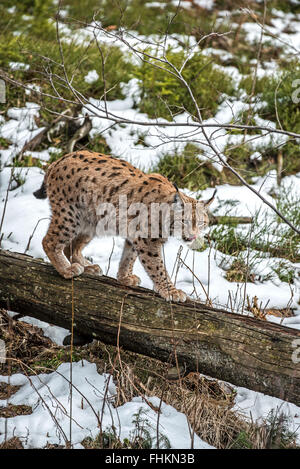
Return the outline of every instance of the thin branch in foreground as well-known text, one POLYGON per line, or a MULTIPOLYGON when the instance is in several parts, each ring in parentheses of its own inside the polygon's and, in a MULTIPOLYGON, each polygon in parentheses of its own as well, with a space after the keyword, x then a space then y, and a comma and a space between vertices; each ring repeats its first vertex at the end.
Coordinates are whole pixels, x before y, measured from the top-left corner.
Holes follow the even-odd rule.
MULTIPOLYGON (((93 25, 86 23, 85 28, 92 28, 95 37, 98 39, 96 31, 124 45, 136 56, 142 61, 171 75, 175 78, 186 88, 187 92, 190 97, 195 109, 196 121, 194 116, 189 116, 186 123, 162 122, 159 118, 154 121, 143 121, 127 119, 108 111, 105 92, 104 110, 93 103, 70 83, 65 67, 61 39, 59 34, 58 19, 57 20, 57 38, 61 55, 61 65, 63 72, 63 77, 56 76, 64 85, 69 88, 75 100, 67 100, 62 96, 54 96, 54 99, 59 99, 68 103, 79 104, 84 108, 88 109, 90 114, 110 121, 116 124, 131 124, 148 127, 153 126, 157 128, 185 126, 195 127, 201 130, 207 145, 215 156, 222 167, 226 168, 246 187, 258 197, 260 198, 262 202, 270 208, 294 231, 300 235, 300 229, 295 225, 258 191, 245 180, 228 162, 226 158, 218 149, 215 142, 207 132, 207 128, 212 127, 218 129, 222 128, 227 129, 256 130, 279 134, 300 139, 300 134, 287 131, 269 126, 256 126, 237 124, 232 124, 204 123, 202 116, 201 111, 190 85, 182 75, 182 68, 178 69, 173 63, 169 61, 165 53, 162 57, 154 55, 147 50, 142 50, 135 45, 132 45, 126 38, 126 31, 122 29, 116 32, 108 31, 102 27, 99 23, 93 25)), ((0 69, 0 76, 10 82, 26 88, 26 86, 17 82, 4 73, 0 69)), ((131 33, 127 33, 128 38, 134 37, 131 33)), ((135 38, 138 44, 142 42, 139 38, 135 38)), ((52 97, 51 95, 45 93, 45 96, 52 97)), ((161 45, 162 50, 166 47, 161 45)))

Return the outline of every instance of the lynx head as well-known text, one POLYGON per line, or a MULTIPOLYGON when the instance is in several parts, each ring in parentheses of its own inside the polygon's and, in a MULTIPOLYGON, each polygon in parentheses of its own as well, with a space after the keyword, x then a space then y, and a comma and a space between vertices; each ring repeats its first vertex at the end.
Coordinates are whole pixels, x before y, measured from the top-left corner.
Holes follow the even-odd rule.
POLYGON ((215 198, 216 190, 210 199, 200 201, 188 196, 177 189, 174 199, 173 205, 174 215, 174 236, 179 237, 192 249, 196 249, 202 239, 207 227, 209 223, 208 208, 215 198))

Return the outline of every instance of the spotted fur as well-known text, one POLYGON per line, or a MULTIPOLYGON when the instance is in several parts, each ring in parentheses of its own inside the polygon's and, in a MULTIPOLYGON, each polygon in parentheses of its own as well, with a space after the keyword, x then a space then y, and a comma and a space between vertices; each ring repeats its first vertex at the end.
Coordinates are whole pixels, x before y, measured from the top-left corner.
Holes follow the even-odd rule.
MULTIPOLYGON (((98 265, 94 265, 82 256, 82 249, 95 237, 97 224, 107 213, 98 214, 97 209, 101 203, 111 203, 116 207, 118 215, 118 203, 120 195, 127 195, 128 205, 135 202, 142 202, 148 206, 153 202, 160 203, 164 202, 171 205, 190 203, 193 207, 188 234, 185 240, 190 241, 197 237, 201 229, 208 224, 208 219, 205 204, 185 195, 181 192, 166 178, 159 174, 146 174, 123 160, 102 154, 86 151, 79 151, 64 156, 49 166, 42 187, 34 193, 37 198, 49 198, 52 214, 51 221, 46 235, 43 240, 43 247, 49 259, 58 272, 67 279, 77 276, 84 272, 102 275, 102 271, 98 265), (195 225, 195 211, 200 204, 203 214, 201 227, 195 225)), ((151 238, 149 225, 149 235, 143 238, 139 236, 128 236, 125 242, 118 273, 118 279, 121 283, 131 286, 140 284, 140 279, 132 273, 135 260, 138 257, 154 284, 155 290, 165 299, 176 301, 185 301, 186 297, 185 293, 175 288, 166 271, 163 260, 162 247, 167 239, 163 237, 162 226, 160 222, 158 238, 151 238)))

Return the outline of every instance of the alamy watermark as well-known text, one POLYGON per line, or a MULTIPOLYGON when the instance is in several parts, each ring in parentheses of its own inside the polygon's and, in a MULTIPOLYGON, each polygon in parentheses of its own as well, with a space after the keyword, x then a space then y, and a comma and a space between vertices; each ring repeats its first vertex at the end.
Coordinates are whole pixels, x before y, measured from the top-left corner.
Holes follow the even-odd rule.
POLYGON ((171 203, 158 203, 154 202, 149 204, 138 202, 128 204, 127 195, 120 195, 116 204, 106 202, 98 204, 96 213, 97 219, 96 235, 100 237, 118 235, 129 239, 146 238, 157 239, 172 236, 190 241, 198 236, 202 229, 206 227, 208 220, 204 207, 201 203, 196 204, 188 203, 184 203, 180 200, 171 203))
POLYGON ((4 341, 0 339, 0 364, 4 364, 6 360, 6 350, 5 343, 4 341))
POLYGON ((292 345, 293 348, 295 349, 292 354, 292 362, 296 364, 300 363, 300 338, 298 339, 293 340, 292 345))
POLYGON ((2 104, 6 103, 6 85, 4 80, 2 79, 0 79, 0 104, 2 104))

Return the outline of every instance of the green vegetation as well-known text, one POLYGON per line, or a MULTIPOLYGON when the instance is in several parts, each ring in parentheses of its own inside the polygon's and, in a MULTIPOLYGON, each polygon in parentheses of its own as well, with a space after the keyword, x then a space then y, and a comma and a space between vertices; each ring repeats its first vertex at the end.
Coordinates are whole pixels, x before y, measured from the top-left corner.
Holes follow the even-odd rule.
POLYGON ((11 142, 10 142, 6 139, 1 137, 0 140, 0 149, 6 149, 10 146, 11 142))
MULTIPOLYGON (((56 94, 49 81, 49 75, 52 74, 53 84, 63 97, 70 100, 74 100, 73 94, 57 76, 64 77, 61 54, 56 38, 56 26, 54 18, 56 8, 51 0, 44 2, 40 0, 28 0, 24 2, 12 2, 5 0, 0 8, 2 15, 0 19, 0 68, 10 71, 10 62, 24 63, 29 69, 18 69, 13 71, 13 78, 26 83, 33 83, 40 86, 44 92, 52 95, 56 94), (7 7, 16 7, 8 12, 7 7)), ((103 54, 102 60, 95 41, 79 45, 72 39, 72 26, 70 33, 61 32, 61 37, 67 37, 68 41, 62 41, 62 50, 65 69, 68 77, 74 87, 88 97, 101 98, 105 88, 102 74, 104 68, 106 90, 108 91, 108 99, 123 98, 120 82, 126 82, 130 79, 133 67, 127 57, 117 47, 101 45, 103 54), (92 83, 87 83, 84 78, 90 70, 96 70, 99 76, 98 80, 92 83)), ((13 105, 20 106, 24 105, 26 99, 25 90, 8 85, 7 90, 7 107, 13 105)), ((65 105, 62 101, 36 95, 34 100, 43 106, 59 112, 65 109, 65 105)), ((47 121, 50 117, 49 113, 44 110, 41 115, 47 121)))
POLYGON ((176 184, 181 188, 187 188, 193 191, 199 191, 216 184, 220 181, 220 173, 213 167, 211 163, 201 161, 201 150, 193 144, 187 144, 182 153, 165 154, 159 161, 158 164, 151 169, 151 172, 154 172, 162 174, 176 184))
POLYGON ((88 449, 134 449, 150 449, 154 448, 165 449, 170 449, 170 443, 167 437, 160 432, 159 433, 158 443, 155 438, 151 434, 156 434, 156 428, 151 424, 147 418, 147 412, 141 407, 136 414, 133 414, 132 423, 134 426, 134 430, 130 433, 129 437, 121 441, 114 426, 107 429, 102 433, 99 434, 94 440, 91 438, 86 438, 83 442, 84 447, 88 449))
POLYGON ((295 270, 289 263, 284 260, 280 260, 272 269, 273 271, 277 276, 280 280, 280 281, 292 284, 294 283, 295 275, 295 270))
MULTIPOLYGON (((239 282, 246 281, 255 281, 255 277, 252 273, 254 265, 259 263, 259 259, 265 258, 269 258, 270 269, 274 274, 269 273, 263 277, 259 277, 259 281, 265 281, 275 277, 284 282, 293 284, 299 274, 291 263, 300 262, 300 236, 291 229, 276 216, 266 219, 263 223, 263 217, 257 212, 252 224, 242 230, 239 226, 222 225, 218 225, 211 230, 210 237, 214 245, 224 256, 221 261, 221 266, 228 263, 227 257, 228 255, 233 257, 232 263, 226 273, 226 278, 230 281, 239 282), (248 256, 248 252, 252 253, 248 256)), ((296 226, 300 226, 299 197, 292 192, 292 188, 282 188, 276 195, 277 208, 296 226)), ((229 214, 232 207, 230 203, 228 205, 227 214, 229 214)))
MULTIPOLYGON (((245 90, 248 95, 251 95, 253 86, 253 73, 246 73, 242 78, 239 84, 239 88, 245 90)), ((263 93, 267 84, 268 79, 267 77, 264 77, 260 78, 256 78, 254 90, 255 95, 263 93)))
MULTIPOLYGON (((32 369, 37 370, 39 373, 42 368, 43 371, 48 373, 55 370, 63 363, 70 360, 70 352, 66 348, 62 348, 55 351, 55 353, 49 353, 49 356, 41 359, 36 359, 32 364, 32 369)), ((72 362, 79 362, 82 358, 82 351, 77 346, 72 354, 72 362)))
MULTIPOLYGON (((282 70, 280 69, 271 76, 261 78, 256 80, 255 90, 256 100, 261 100, 264 104, 260 111, 260 116, 265 119, 276 122, 277 126, 292 132, 300 133, 300 110, 298 101, 300 97, 298 90, 300 74, 300 66, 298 61, 281 64, 282 70)), ((232 162, 235 168, 243 173, 247 180, 251 182, 252 176, 263 175, 271 169, 275 169, 277 164, 278 156, 281 153, 283 161, 282 176, 296 173, 300 171, 300 152, 298 143, 295 139, 289 138, 287 142, 280 145, 273 142, 269 145, 265 145, 260 149, 262 157, 260 162, 252 162, 248 159, 253 150, 245 145, 236 149, 231 152, 232 162)), ((245 90, 249 96, 252 90, 253 75, 245 75, 242 79, 239 86, 245 90)), ((245 117, 247 117, 247 111, 240 118, 241 122, 245 122, 245 117)))
MULTIPOLYGON (((143 62, 141 66, 135 70, 135 74, 141 81, 141 86, 142 92, 139 107, 142 112, 146 112, 151 117, 162 117, 171 120, 172 116, 186 110, 193 115, 197 113, 191 97, 185 86, 172 74, 172 67, 167 65, 162 68, 156 68, 156 65, 163 66, 154 60, 150 60, 150 63, 143 62)), ((195 53, 188 61, 185 66, 182 73, 183 77, 190 85, 198 105, 202 112, 204 118, 213 116, 218 106, 223 100, 225 95, 232 95, 234 91, 230 76, 214 67, 211 59, 199 53, 195 53)), ((172 52, 169 50, 166 55, 169 62, 179 69, 186 59, 184 52, 172 52)))
POLYGON ((85 3, 72 0, 66 0, 63 5, 68 7, 68 13, 70 17, 87 21, 87 22, 92 20, 94 12, 96 12, 96 18, 101 21, 104 27, 113 27, 117 28, 122 26, 146 35, 155 34, 164 34, 167 30, 171 34, 177 33, 182 34, 190 34, 193 29, 196 30, 210 32, 214 23, 215 16, 199 15, 199 9, 192 9, 188 11, 183 8, 178 12, 176 6, 167 1, 162 1, 162 8, 155 2, 154 7, 150 6, 152 2, 141 0, 132 0, 129 2, 125 0, 89 0, 90 8, 87 8, 85 3), (167 12, 166 14, 165 3, 169 3, 167 12))
MULTIPOLYGON (((300 133, 300 109, 299 105, 300 93, 296 90, 299 88, 300 70, 299 62, 292 62, 287 69, 283 72, 276 74, 265 80, 265 85, 261 97, 266 104, 261 111, 262 117, 277 122, 276 107, 279 121, 277 125, 291 132, 300 133)), ((282 146, 283 164, 283 175, 296 173, 300 171, 300 156, 299 143, 291 138, 286 144, 282 146)), ((269 149, 269 153, 276 159, 278 150, 269 149)))
MULTIPOLYGON (((232 145, 228 143, 224 150, 224 154, 226 155, 228 163, 236 170, 240 173, 247 182, 253 183, 255 177, 264 175, 271 170, 276 168, 276 161, 270 154, 270 149, 263 146, 258 146, 254 149, 250 144, 246 143, 238 145, 232 145), (260 152, 261 157, 259 160, 250 158, 254 151, 260 152)), ((236 176, 228 169, 224 168, 221 176, 223 181, 235 185, 239 185, 240 183, 236 176)))
MULTIPOLYGON (((54 75, 54 84, 63 97, 67 99, 75 99, 71 91, 66 88, 63 81, 55 77, 55 73, 63 78, 64 74, 60 64, 62 62, 58 46, 55 41, 51 42, 42 39, 38 41, 34 38, 26 36, 12 39, 0 53, 0 65, 6 67, 10 61, 24 62, 30 64, 30 69, 26 71, 20 70, 13 76, 27 81, 34 77, 35 82, 43 86, 43 91, 53 95, 54 92, 44 72, 46 65, 49 71, 54 75)), ((75 89, 79 89, 82 94, 91 97, 101 98, 104 92, 104 81, 100 78, 93 83, 87 83, 84 79, 89 71, 95 69, 100 77, 102 76, 102 65, 97 46, 94 43, 87 47, 73 43, 69 44, 62 42, 62 48, 66 72, 75 89)), ((103 45, 103 53, 105 65, 105 75, 106 85, 108 99, 115 99, 123 97, 120 86, 120 82, 125 82, 130 80, 132 67, 118 47, 112 47, 108 48, 103 45)), ((54 105, 55 101, 47 99, 44 104, 50 104, 54 105)))
POLYGON ((40 159, 32 157, 33 156, 29 154, 22 157, 22 158, 19 162, 17 159, 14 163, 14 166, 17 167, 38 167, 42 169, 45 167, 45 162, 43 162, 40 159))

